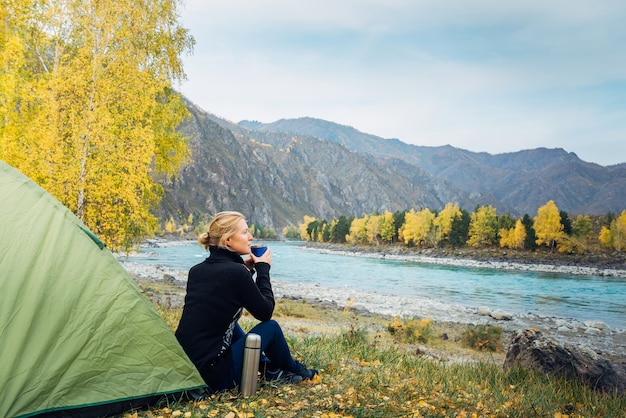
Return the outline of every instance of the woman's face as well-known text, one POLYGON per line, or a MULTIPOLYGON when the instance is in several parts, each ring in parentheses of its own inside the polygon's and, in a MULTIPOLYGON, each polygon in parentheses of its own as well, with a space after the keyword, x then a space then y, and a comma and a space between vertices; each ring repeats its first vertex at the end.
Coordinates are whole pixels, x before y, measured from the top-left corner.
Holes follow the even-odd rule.
POLYGON ((235 233, 225 240, 225 244, 232 250, 236 252, 241 255, 250 254, 250 244, 253 239, 252 235, 248 232, 248 225, 244 219, 240 219, 235 229, 235 233))

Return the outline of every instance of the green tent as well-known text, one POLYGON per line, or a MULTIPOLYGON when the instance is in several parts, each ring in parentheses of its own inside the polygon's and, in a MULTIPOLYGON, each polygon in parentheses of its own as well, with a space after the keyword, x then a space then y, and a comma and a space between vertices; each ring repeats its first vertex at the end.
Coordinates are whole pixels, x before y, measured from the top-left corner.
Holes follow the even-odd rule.
POLYGON ((99 416, 115 413, 162 398, 167 394, 180 394, 187 390, 203 387, 204 382, 163 320, 129 275, 108 249, 85 226, 77 217, 38 185, 4 162, 0 162, 0 417, 30 416, 44 414, 59 416, 99 416))

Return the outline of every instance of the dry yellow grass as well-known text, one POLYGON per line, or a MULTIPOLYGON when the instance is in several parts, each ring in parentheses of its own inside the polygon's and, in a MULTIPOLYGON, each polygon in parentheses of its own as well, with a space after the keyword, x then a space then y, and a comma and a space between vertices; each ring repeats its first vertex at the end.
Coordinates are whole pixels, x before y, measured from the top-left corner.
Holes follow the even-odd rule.
MULTIPOLYGON (((620 417, 626 409, 626 398, 599 393, 580 382, 539 375, 523 369, 501 369, 504 352, 489 353, 476 351, 460 345, 460 337, 468 328, 461 324, 432 323, 433 331, 431 339, 424 343, 406 343, 395 338, 387 330, 394 318, 359 313, 348 307, 344 309, 314 305, 294 300, 279 300, 274 316, 283 326, 294 355, 320 370, 320 378, 295 385, 262 385, 253 397, 243 398, 235 391, 212 395, 201 401, 169 400, 146 410, 128 412, 124 418, 215 417, 468 417, 620 417)), ((157 293, 164 292, 170 295, 169 305, 175 298, 176 290, 163 283, 144 284, 143 289, 151 288, 153 301, 171 328, 176 327, 181 310, 181 306, 165 306, 157 293)), ((256 320, 246 316, 242 321, 243 328, 252 327, 256 320)))

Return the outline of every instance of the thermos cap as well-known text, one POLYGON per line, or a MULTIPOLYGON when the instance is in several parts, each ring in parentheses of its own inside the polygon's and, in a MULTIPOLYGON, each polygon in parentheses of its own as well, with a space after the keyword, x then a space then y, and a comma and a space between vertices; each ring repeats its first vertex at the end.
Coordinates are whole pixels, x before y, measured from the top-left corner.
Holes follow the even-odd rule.
POLYGON ((247 348, 257 348, 257 349, 261 347, 261 339, 260 335, 254 333, 250 333, 246 335, 245 346, 247 348))

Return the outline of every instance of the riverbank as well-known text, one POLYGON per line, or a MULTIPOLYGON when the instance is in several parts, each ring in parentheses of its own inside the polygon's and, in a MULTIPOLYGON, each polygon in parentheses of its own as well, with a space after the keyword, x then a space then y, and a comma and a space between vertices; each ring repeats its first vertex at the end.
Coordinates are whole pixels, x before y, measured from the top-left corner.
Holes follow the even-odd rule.
POLYGON ((626 254, 620 253, 599 253, 576 255, 544 251, 523 251, 506 249, 482 248, 473 248, 465 247, 457 249, 441 248, 431 248, 423 249, 392 245, 368 246, 358 246, 342 244, 318 243, 306 242, 305 247, 323 253, 328 253, 385 259, 417 262, 433 264, 474 268, 488 268, 509 270, 547 272, 578 275, 608 276, 626 278, 626 254))
MULTIPOLYGON (((565 317, 545 317, 533 314, 511 314, 485 306, 475 307, 462 306, 435 300, 425 297, 404 297, 354 291, 348 288, 339 289, 324 288, 318 284, 300 283, 290 283, 273 280, 273 285, 276 298, 301 300, 314 305, 342 309, 348 308, 362 315, 376 314, 386 316, 390 318, 395 316, 429 318, 439 323, 455 326, 465 326, 482 324, 499 326, 504 330, 505 340, 509 340, 514 332, 529 328, 536 328, 560 342, 587 347, 600 354, 621 362, 626 361, 626 330, 614 329, 599 321, 588 321, 584 323, 565 317)), ((153 282, 158 288, 165 283, 169 290, 165 292, 156 292, 150 297, 160 299, 161 303, 170 306, 183 306, 187 270, 177 270, 155 265, 150 265, 132 262, 132 257, 125 260, 120 260, 125 268, 138 282, 153 282)), ((331 251, 331 249, 314 248, 315 251, 331 251)))
MULTIPOLYGON (((536 251, 536 252, 489 249, 411 249, 400 246, 359 246, 322 243, 306 243, 306 247, 310 250, 323 253, 357 257, 367 257, 463 267, 468 268, 486 268, 510 270, 544 272, 578 275, 608 276, 622 278, 626 278, 626 256, 620 253, 608 254, 567 255, 536 251)), ((364 307, 375 312, 395 315, 429 317, 436 320, 473 325, 482 324, 499 325, 508 333, 527 328, 536 328, 563 343, 586 346, 599 354, 606 355, 622 362, 626 361, 626 330, 612 328, 600 321, 589 321, 581 322, 565 317, 549 317, 532 314, 512 314, 485 306, 477 307, 456 306, 427 299, 403 298, 380 298, 379 295, 360 294, 364 307)), ((337 293, 334 289, 329 293, 337 293)))

